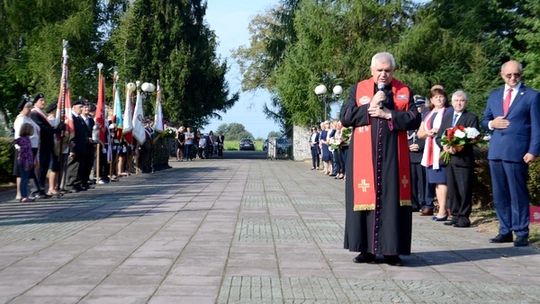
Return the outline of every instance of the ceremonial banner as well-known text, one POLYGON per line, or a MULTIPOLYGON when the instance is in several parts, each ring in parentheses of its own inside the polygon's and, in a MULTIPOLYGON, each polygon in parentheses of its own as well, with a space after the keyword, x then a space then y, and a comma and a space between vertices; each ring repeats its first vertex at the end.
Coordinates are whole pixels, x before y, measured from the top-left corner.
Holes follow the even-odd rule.
POLYGON ((142 96, 139 89, 137 91, 136 103, 134 111, 132 121, 133 127, 133 131, 132 129, 133 136, 141 146, 144 143, 146 138, 145 135, 144 120, 145 122, 144 116, 142 96))
POLYGON ((69 75, 68 66, 67 41, 63 40, 63 63, 59 95, 57 103, 56 120, 57 124, 61 122, 65 123, 65 129, 58 135, 63 139, 59 142, 68 142, 74 135, 74 125, 71 112, 71 97, 68 79, 68 73, 69 75))
POLYGON ((119 139, 120 139, 123 131, 123 121, 121 104, 120 93, 119 88, 118 90, 117 76, 115 76, 115 81, 113 85, 114 95, 113 116, 113 121, 116 125, 116 130, 115 137, 119 139))
POLYGON ((156 102, 155 109, 154 126, 154 130, 159 133, 163 131, 164 129, 163 122, 163 118, 161 100, 161 90, 160 85, 158 80, 157 85, 157 89, 156 102))
POLYGON ((104 77, 101 72, 102 64, 98 64, 99 73, 98 78, 98 96, 96 109, 95 120, 96 125, 99 131, 99 139, 102 143, 106 143, 107 137, 106 139, 105 128, 108 128, 108 124, 105 117, 105 82, 104 77))

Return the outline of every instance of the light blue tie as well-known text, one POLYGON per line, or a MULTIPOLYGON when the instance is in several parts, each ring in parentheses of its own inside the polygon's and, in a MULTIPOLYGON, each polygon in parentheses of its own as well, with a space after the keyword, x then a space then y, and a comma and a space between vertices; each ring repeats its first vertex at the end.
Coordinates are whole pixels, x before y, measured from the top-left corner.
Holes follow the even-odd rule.
POLYGON ((452 127, 453 127, 455 126, 459 116, 459 114, 455 114, 452 122, 452 127))

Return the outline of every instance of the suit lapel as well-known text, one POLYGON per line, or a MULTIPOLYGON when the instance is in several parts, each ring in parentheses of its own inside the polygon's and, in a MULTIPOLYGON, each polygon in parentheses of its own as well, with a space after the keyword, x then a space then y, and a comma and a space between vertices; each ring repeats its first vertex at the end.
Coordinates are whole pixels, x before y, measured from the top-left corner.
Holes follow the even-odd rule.
POLYGON ((518 106, 517 104, 520 102, 521 98, 525 93, 526 89, 525 85, 521 84, 521 85, 515 97, 508 110, 507 117, 512 110, 514 108, 518 106))

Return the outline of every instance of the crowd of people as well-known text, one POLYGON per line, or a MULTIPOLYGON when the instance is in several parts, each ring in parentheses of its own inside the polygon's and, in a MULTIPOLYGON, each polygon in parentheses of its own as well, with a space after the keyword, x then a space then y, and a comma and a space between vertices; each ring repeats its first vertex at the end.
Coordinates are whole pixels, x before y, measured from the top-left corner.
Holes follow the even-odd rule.
POLYGON ((176 130, 175 142, 176 144, 176 161, 191 161, 196 158, 203 159, 211 158, 215 156, 219 157, 223 157, 224 141, 224 134, 214 135, 213 130, 208 133, 194 132, 191 127, 180 126, 176 130))
POLYGON ((60 121, 56 101, 48 104, 43 94, 38 93, 33 98, 25 95, 18 105, 19 113, 14 121, 13 128, 15 154, 13 170, 17 183, 16 200, 27 202, 61 196, 67 193, 85 191, 91 188, 93 184, 104 184, 118 180, 133 173, 148 173, 154 170, 153 151, 158 134, 154 132, 152 120, 147 119, 144 126, 145 142, 140 144, 129 134, 123 134, 121 129, 116 127, 110 110, 106 110, 108 122, 103 129, 105 140, 100 139, 98 128, 96 124, 96 105, 80 97, 72 103, 71 114, 73 125, 72 135, 68 133, 65 123, 60 121), (29 192, 29 181, 32 181, 35 191, 29 192))
POLYGON ((321 122, 319 126, 311 127, 310 132, 309 143, 311 151, 312 161, 312 166, 311 170, 320 170, 324 174, 335 179, 345 180, 345 161, 347 158, 347 154, 349 147, 349 136, 351 129, 344 127, 338 119, 334 121, 327 121, 321 122))
MULTIPOLYGON (((80 97, 72 103, 71 112, 74 130, 71 135, 66 133, 66 124, 59 119, 56 101, 47 104, 45 97, 41 92, 32 97, 24 95, 17 107, 19 112, 13 124, 14 146, 16 153, 13 170, 17 183, 16 201, 27 202, 61 196, 66 193, 85 191, 95 184, 105 184, 135 173, 151 173, 155 168, 154 151, 159 133, 154 131, 152 119, 146 119, 144 124, 145 138, 144 143, 139 143, 130 133, 123 134, 122 129, 116 127, 111 109, 106 108, 108 122, 103 129, 105 141, 100 137, 96 120, 96 105, 80 97), (29 193, 29 181, 33 182, 35 190, 29 193)), ((199 158, 223 157, 224 135, 214 135, 212 131, 204 134, 189 127, 173 128, 176 147, 176 157, 178 161, 189 161, 199 158)))
MULTIPOLYGON (((411 248, 412 211, 420 211, 421 216, 431 216, 434 221, 458 228, 471 227, 473 169, 475 162, 473 139, 481 137, 480 126, 490 136, 488 155, 494 203, 499 223, 499 234, 488 241, 495 243, 513 242, 516 247, 527 246, 529 234, 529 201, 527 187, 528 165, 540 155, 540 93, 521 82, 523 68, 519 62, 512 60, 502 64, 500 74, 506 85, 491 92, 481 122, 474 113, 467 111, 468 95, 461 89, 451 94, 450 105, 443 85, 432 86, 428 99, 413 94, 407 86, 393 77, 396 64, 392 53, 382 52, 373 56, 370 67, 372 77, 353 85, 348 101, 341 110, 341 124, 353 128, 346 159, 346 212, 344 248, 360 253, 352 260, 356 263, 373 263, 380 254, 389 265, 402 265, 401 255, 410 255, 411 248), (469 138, 469 144, 451 144, 448 139, 459 134, 463 138, 469 138), (438 208, 434 213, 435 200, 438 208)), ((312 130, 311 142, 314 168, 318 168, 318 156, 315 147, 320 145, 326 172, 331 165, 329 156, 324 157, 323 145, 328 143, 326 122, 322 131, 312 130)))

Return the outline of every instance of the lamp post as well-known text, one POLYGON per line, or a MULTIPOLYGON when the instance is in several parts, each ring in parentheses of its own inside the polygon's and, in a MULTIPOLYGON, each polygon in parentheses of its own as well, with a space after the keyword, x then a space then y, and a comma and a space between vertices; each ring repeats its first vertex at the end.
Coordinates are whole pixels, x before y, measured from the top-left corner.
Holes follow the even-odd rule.
POLYGON ((319 100, 324 102, 324 115, 323 120, 324 122, 327 118, 327 104, 326 97, 327 89, 325 85, 323 84, 319 84, 321 85, 316 86, 314 90, 315 94, 318 96, 319 100))
MULTIPOLYGON (((152 83, 146 82, 141 85, 141 89, 144 93, 146 99, 152 93, 155 91, 155 87, 152 83)), ((149 147, 150 161, 151 172, 154 173, 154 155, 153 142, 151 137, 150 142, 150 144, 146 147, 149 147)))
MULTIPOLYGON (((315 94, 317 95, 320 101, 324 102, 324 122, 327 118, 327 97, 326 99, 327 90, 326 86, 323 84, 319 84, 314 90, 315 94)), ((337 100, 343 92, 343 88, 339 85, 335 85, 332 90, 333 94, 333 98, 337 100)))

